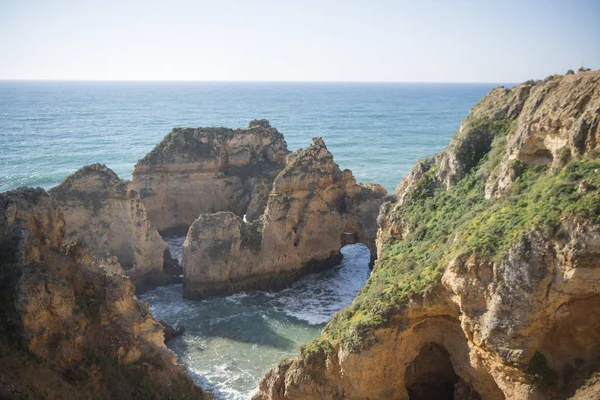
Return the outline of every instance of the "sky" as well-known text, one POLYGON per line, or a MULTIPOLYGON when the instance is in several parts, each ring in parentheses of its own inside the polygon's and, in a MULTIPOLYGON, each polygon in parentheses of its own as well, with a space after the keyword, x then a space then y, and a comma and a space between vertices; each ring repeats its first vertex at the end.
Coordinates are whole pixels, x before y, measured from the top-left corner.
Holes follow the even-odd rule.
POLYGON ((121 80, 314 81, 453 82, 516 82, 540 78, 583 66, 600 70, 600 0, 446 0, 381 1, 335 0, 238 0, 167 0, 102 0, 0 0, 0 79, 121 80))

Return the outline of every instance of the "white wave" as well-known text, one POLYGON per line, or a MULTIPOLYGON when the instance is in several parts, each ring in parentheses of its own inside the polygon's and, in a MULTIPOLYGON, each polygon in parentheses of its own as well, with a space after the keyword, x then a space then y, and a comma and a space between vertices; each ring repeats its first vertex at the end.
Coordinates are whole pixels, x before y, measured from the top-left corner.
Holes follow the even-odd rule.
POLYGON ((182 261, 183 248, 186 236, 168 236, 163 238, 166 242, 172 257, 178 261, 180 265, 182 261))
MULTIPOLYGON (((320 333, 320 325, 325 323, 339 310, 350 303, 368 278, 370 256, 368 248, 361 244, 345 246, 342 250, 344 257, 341 265, 326 272, 305 277, 284 290, 277 292, 261 292, 245 293, 199 301, 184 300, 181 296, 182 284, 160 287, 145 293, 139 298, 150 303, 150 308, 155 317, 173 325, 183 324, 186 329, 184 335, 169 342, 169 346, 188 367, 197 384, 207 390, 214 392, 217 399, 241 400, 250 398, 256 391, 259 378, 281 358, 295 355, 299 346, 315 338, 320 333)), ((169 242, 183 245, 183 238, 169 242)))
POLYGON ((249 296, 250 295, 244 292, 240 292, 241 293, 234 294, 226 297, 224 298, 228 301, 238 301, 249 296))
POLYGON ((284 312, 288 315, 307 322, 312 325, 325 324, 337 312, 351 303, 358 292, 364 285, 370 273, 368 265, 370 261, 370 253, 368 248, 361 243, 346 246, 341 250, 344 255, 341 265, 330 271, 320 274, 309 276, 295 283, 287 290, 280 292, 273 302, 278 303, 284 312))

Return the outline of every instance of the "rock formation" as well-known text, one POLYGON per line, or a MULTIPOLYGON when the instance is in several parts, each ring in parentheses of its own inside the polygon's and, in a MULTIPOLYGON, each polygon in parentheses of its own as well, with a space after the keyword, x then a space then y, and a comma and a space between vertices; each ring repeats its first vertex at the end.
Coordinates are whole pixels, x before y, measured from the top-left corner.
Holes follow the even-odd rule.
POLYGON ((581 72, 518 85, 512 89, 496 88, 471 111, 445 151, 418 163, 399 185, 392 200, 383 204, 378 220, 378 260, 368 281, 351 306, 336 315, 316 341, 302 347, 299 356, 272 368, 261 381, 256 399, 420 399, 443 398, 466 399, 541 399, 584 398, 599 392, 600 342, 600 71, 581 72))
POLYGON ((350 170, 341 171, 321 138, 314 138, 312 144, 305 150, 298 150, 287 157, 286 165, 276 178, 269 196, 264 214, 254 222, 247 223, 231 212, 224 212, 202 215, 192 224, 185 242, 183 255, 184 277, 184 298, 195 299, 250 290, 281 288, 305 274, 318 271, 338 263, 341 259, 340 249, 345 244, 360 241, 368 245, 375 253, 376 217, 386 191, 380 185, 363 185, 357 184, 350 170))
POLYGON ((248 220, 253 220, 263 213, 273 180, 282 169, 288 152, 286 143, 282 135, 265 120, 252 120, 247 129, 209 128, 176 128, 170 133, 149 153, 136 164, 132 180, 134 189, 139 192, 148 212, 148 217, 160 232, 177 231, 185 232, 200 214, 222 211, 230 211, 240 216, 247 215, 248 220))
POLYGON ((65 246, 77 243, 86 247, 89 254, 96 258, 104 261, 105 265, 112 265, 113 272, 126 273, 141 292, 145 289, 177 280, 176 276, 168 275, 163 272, 165 264, 169 265, 170 259, 166 245, 154 226, 148 220, 146 210, 137 193, 131 187, 130 182, 121 180, 113 171, 101 164, 94 164, 82 168, 67 178, 58 186, 49 191, 50 196, 55 200, 56 206, 61 209, 65 223, 65 246))
MULTIPOLYGON (((187 374, 174 363, 175 355, 165 347, 162 326, 151 316, 147 305, 136 300, 133 287, 128 278, 112 271, 114 266, 94 257, 88 250, 94 250, 86 240, 92 236, 82 236, 77 240, 71 240, 70 225, 62 208, 57 205, 58 198, 63 200, 76 188, 90 195, 85 200, 97 205, 98 214, 110 208, 105 203, 122 208, 113 196, 109 199, 94 199, 92 194, 101 183, 111 185, 104 179, 111 174, 96 165, 94 179, 81 181, 77 174, 50 196, 42 189, 24 188, 0 194, 0 395, 4 399, 89 399, 126 398, 167 399, 172 398, 201 399, 206 397, 187 374)), ((80 206, 69 203, 67 210, 81 216, 80 206)), ((128 215, 128 206, 117 215, 128 215)))

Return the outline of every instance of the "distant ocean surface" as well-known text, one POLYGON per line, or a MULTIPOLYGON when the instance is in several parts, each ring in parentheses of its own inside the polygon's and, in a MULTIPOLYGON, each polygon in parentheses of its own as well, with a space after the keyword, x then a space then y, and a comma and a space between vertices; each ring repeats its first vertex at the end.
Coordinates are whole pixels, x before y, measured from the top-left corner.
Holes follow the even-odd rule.
POLYGON ((23 186, 51 187, 82 166, 96 162, 104 163, 124 179, 130 179, 134 164, 149 151, 174 127, 184 126, 195 127, 205 126, 246 127, 250 120, 265 118, 284 135, 290 150, 307 147, 314 136, 322 136, 340 167, 351 169, 359 182, 378 182, 391 192, 417 160, 441 150, 447 143, 471 108, 490 90, 500 84, 418 84, 396 83, 240 83, 212 82, 118 82, 0 81, 0 192, 23 186))

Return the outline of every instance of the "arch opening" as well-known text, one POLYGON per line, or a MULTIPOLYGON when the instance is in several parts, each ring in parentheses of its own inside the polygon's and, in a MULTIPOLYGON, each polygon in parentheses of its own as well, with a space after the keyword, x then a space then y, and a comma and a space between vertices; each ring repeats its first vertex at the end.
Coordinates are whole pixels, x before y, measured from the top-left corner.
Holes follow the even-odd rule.
POLYGON ((376 251, 374 247, 374 243, 370 243, 361 239, 359 232, 348 232, 344 231, 340 236, 341 248, 343 248, 348 245, 358 244, 356 243, 364 244, 369 250, 370 257, 369 268, 372 269, 375 261, 377 257, 376 251))

